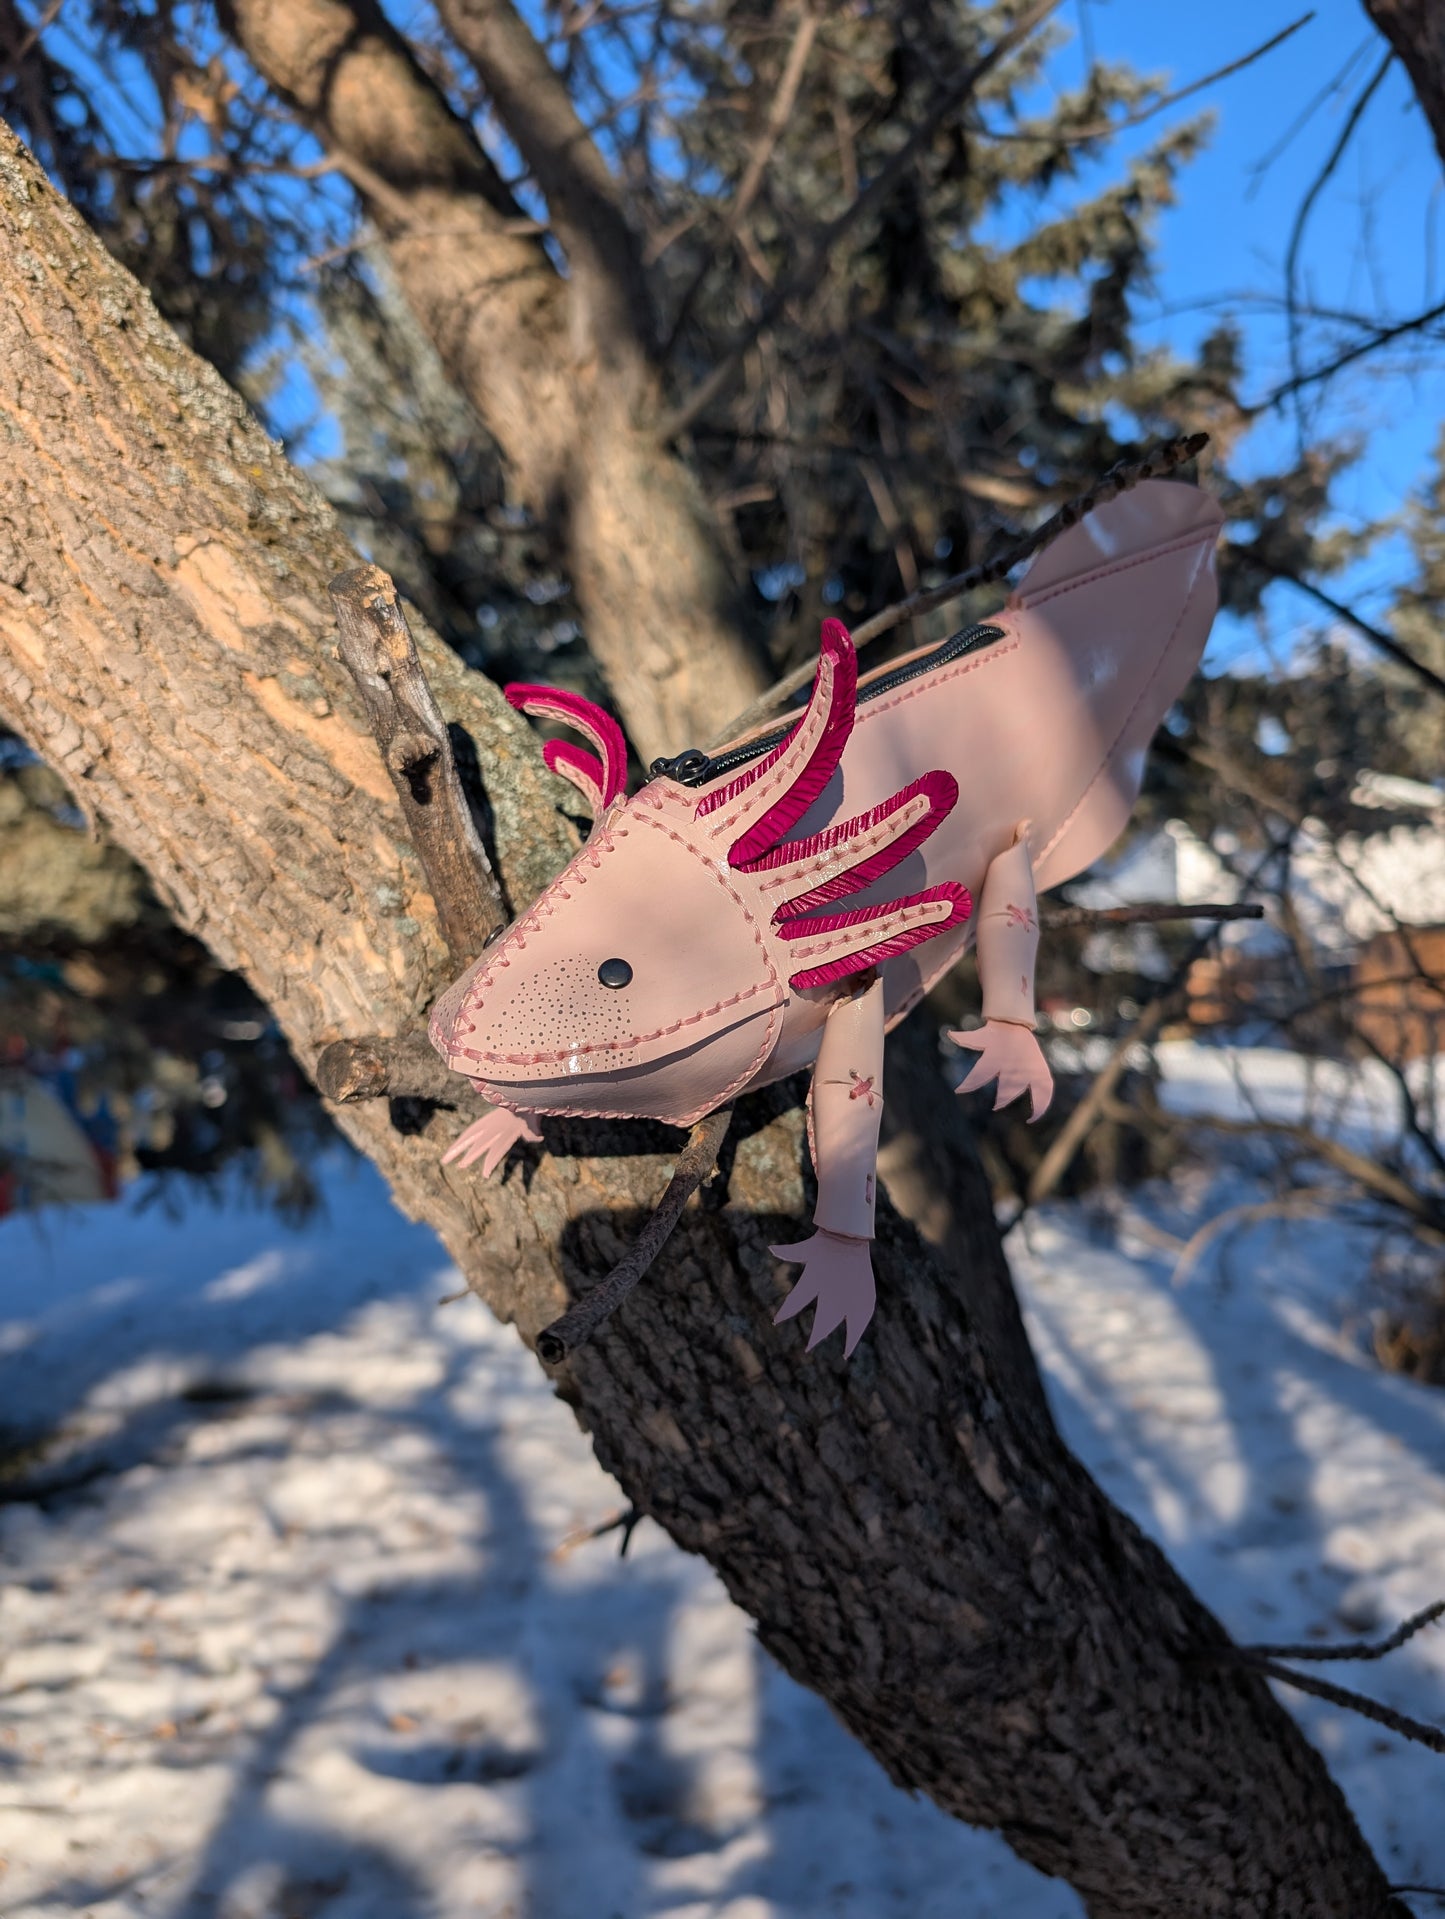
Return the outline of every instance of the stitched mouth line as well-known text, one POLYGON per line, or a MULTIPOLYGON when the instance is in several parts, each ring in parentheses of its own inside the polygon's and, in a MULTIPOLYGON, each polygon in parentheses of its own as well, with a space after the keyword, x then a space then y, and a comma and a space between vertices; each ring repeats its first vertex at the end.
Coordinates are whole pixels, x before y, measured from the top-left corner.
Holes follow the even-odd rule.
POLYGON ((456 1055, 481 1064, 523 1066, 566 1064, 572 1060, 603 1053, 625 1053, 677 1034, 770 991, 773 982, 763 981, 725 998, 685 1018, 650 1032, 615 1040, 583 1043, 558 1050, 533 1049, 527 1052, 505 1053, 462 1046, 456 1049, 456 1055))

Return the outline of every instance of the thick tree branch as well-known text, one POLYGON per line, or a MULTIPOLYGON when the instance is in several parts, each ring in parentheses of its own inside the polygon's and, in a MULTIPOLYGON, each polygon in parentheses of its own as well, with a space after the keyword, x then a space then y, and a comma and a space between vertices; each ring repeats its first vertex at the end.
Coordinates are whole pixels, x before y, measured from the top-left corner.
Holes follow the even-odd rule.
POLYGON ((627 222, 617 183, 577 112, 568 89, 510 0, 438 0, 442 24, 473 65, 494 106, 545 197, 552 226, 562 244, 587 309, 584 320, 593 348, 611 372, 634 376, 654 350, 654 320, 638 247, 627 222))
MULTIPOLYGON (((1322 1763, 1254 1670, 1200 1662, 1226 1635, 1151 1543, 1102 1496, 1018 1383, 998 1375, 956 1284, 884 1202, 878 1207, 879 1312, 851 1364, 786 1337, 769 1323, 790 1282, 766 1251, 805 1210, 804 1128, 783 1088, 740 1107, 720 1205, 687 1208, 645 1287, 574 1356, 561 1383, 629 1500, 714 1564, 786 1670, 822 1694, 899 1782, 1004 1835, 1043 1870, 1069 1877, 1097 1915, 1149 1919, 1210 1907, 1235 1919, 1397 1919, 1385 1879, 1322 1763)), ((0 714, 66 775, 146 869, 179 918, 270 1002, 303 1064, 346 1035, 416 1032, 443 946, 435 908, 355 690, 333 651, 327 580, 352 563, 333 517, 217 377, 187 352, 10 136, 0 134, 0 697, 0 714)), ((394 1130, 379 1100, 338 1107, 345 1133, 375 1161, 405 1210, 434 1226, 478 1292, 531 1340, 566 1308, 583 1275, 610 1268, 670 1166, 645 1130, 599 1123, 566 1159, 545 1150, 527 1177, 484 1182, 437 1164, 463 1117, 438 1109, 422 1134, 394 1130)), ((443 715, 473 731, 495 820, 499 871, 512 899, 526 899, 566 849, 533 741, 500 697, 418 628, 418 648, 443 715)), ((1000 1258, 980 1219, 975 1258, 1000 1258)))
POLYGON ((520 45, 509 43, 515 91, 505 95, 537 141, 549 134, 565 212, 584 230, 595 215, 595 275, 582 239, 582 278, 562 279, 466 124, 456 116, 374 0, 222 0, 221 20, 262 74, 356 185, 387 249, 399 286, 458 389, 470 399, 505 456, 517 493, 553 532, 577 596, 589 645, 606 675, 635 746, 646 760, 710 732, 720 716, 753 699, 765 681, 761 662, 744 635, 735 583, 701 493, 684 463, 660 451, 644 420, 657 410, 655 381, 635 319, 636 289, 617 291, 625 240, 592 159, 563 137, 550 87, 557 83, 534 41, 547 84, 536 101, 520 78, 520 45))

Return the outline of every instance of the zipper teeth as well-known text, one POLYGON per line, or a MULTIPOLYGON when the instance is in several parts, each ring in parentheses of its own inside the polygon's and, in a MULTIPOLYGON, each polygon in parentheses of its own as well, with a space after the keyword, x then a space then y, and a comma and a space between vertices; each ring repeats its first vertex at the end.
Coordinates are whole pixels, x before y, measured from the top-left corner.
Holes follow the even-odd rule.
MULTIPOLYGON (((883 675, 860 691, 857 702, 861 705, 997 639, 1004 637, 1004 628, 983 622, 960 630, 918 660, 883 675)), ((715 756, 702 759, 702 764, 683 774, 671 774, 679 783, 691 788, 712 782, 770 751, 788 737, 791 727, 784 727, 715 756)), ((654 771, 669 763, 657 762, 654 771)))

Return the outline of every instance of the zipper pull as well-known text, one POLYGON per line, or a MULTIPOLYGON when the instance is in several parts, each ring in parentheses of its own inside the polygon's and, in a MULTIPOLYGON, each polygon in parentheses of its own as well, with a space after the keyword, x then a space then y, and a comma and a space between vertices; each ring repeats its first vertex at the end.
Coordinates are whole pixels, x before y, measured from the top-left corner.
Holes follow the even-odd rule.
POLYGON ((648 768, 652 778, 666 777, 688 786, 702 784, 708 776, 713 764, 707 754, 696 748, 689 748, 677 756, 656 758, 648 768))

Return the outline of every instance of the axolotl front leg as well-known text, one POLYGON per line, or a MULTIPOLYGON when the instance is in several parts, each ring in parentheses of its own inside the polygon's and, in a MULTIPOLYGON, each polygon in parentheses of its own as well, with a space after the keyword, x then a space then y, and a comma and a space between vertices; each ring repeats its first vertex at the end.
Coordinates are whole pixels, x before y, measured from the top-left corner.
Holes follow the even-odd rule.
POLYGON ((975 942, 985 1024, 981 1030, 949 1032, 952 1042, 980 1056, 957 1090, 962 1095, 998 1080, 995 1110, 1028 1091, 1031 1101, 1031 1120, 1040 1118, 1052 1100, 1053 1078, 1035 1034, 1034 985, 1039 934, 1038 913, 1025 820, 1015 830, 1014 843, 994 859, 987 870, 978 906, 975 942))
POLYGON ((442 1158, 442 1164, 456 1163, 466 1168, 481 1159, 483 1177, 489 1177, 516 1143, 523 1140, 539 1144, 543 1137, 535 1116, 524 1112, 514 1112, 499 1106, 469 1125, 450 1146, 442 1158))
POLYGON ((868 986, 832 1006, 827 1019, 809 1093, 809 1137, 818 1183, 813 1235, 800 1243, 770 1248, 778 1258, 802 1262, 805 1270, 774 1319, 785 1322, 816 1302, 808 1351, 846 1321, 845 1357, 852 1353, 873 1314, 876 1296, 871 1260, 875 1213, 877 1152, 881 1122, 885 1016, 882 980, 875 977, 868 986))

